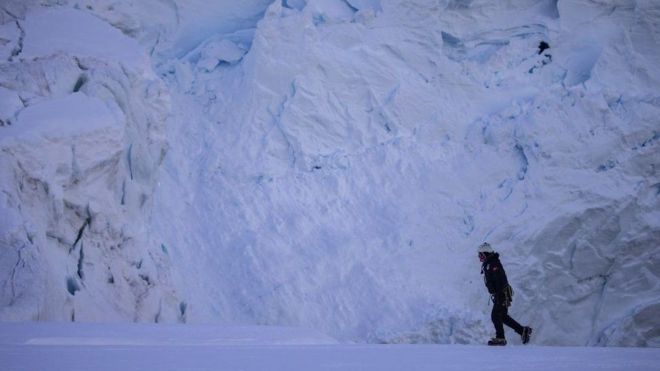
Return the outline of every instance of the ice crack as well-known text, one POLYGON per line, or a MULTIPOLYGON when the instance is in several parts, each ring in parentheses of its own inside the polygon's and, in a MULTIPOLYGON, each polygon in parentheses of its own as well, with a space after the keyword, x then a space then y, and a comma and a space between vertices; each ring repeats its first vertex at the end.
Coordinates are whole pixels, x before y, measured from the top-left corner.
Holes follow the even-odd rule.
POLYGON ((10 278, 11 286, 11 292, 12 296, 9 304, 10 306, 14 304, 16 296, 16 282, 15 284, 17 272, 22 263, 24 264, 24 261, 22 255, 22 251, 26 248, 26 244, 22 244, 22 246, 18 249, 17 253, 18 257, 17 261, 12 270, 10 278))
MULTIPOLYGON (((76 246, 81 239, 83 235, 85 228, 90 225, 92 221, 92 217, 88 206, 86 210, 87 216, 82 226, 79 230, 77 236, 77 237, 71 248, 69 252, 71 252, 76 246)), ((82 247, 81 245, 81 249, 82 251, 82 247)))
POLYGON ((520 180, 524 180, 528 170, 528 166, 529 164, 528 159, 526 155, 522 146, 518 143, 515 146, 516 153, 518 154, 521 163, 519 171, 517 175, 518 179, 520 180))
POLYGON ((268 110, 269 113, 272 117, 274 127, 279 131, 283 138, 287 146, 288 151, 289 163, 290 167, 294 167, 297 161, 297 157, 295 149, 283 125, 282 120, 282 115, 288 107, 288 102, 295 96, 296 92, 295 81, 291 83, 290 90, 289 94, 286 95, 281 103, 277 112, 273 112, 269 107, 268 110))
POLYGON ((133 176, 132 157, 132 150, 133 146, 132 142, 129 146, 127 153, 127 159, 129 170, 131 180, 135 179, 134 178, 133 176))
POLYGON ((356 13, 360 10, 355 7, 347 0, 343 0, 343 1, 347 7, 351 8, 349 9, 354 13, 356 13))
MULTIPOLYGON (((13 62, 15 57, 16 58, 22 53, 25 35, 25 31, 18 20, 15 21, 17 27, 20 31, 20 34, 17 46, 12 50, 11 55, 9 58, 9 62, 13 62)), ((16 18, 16 17, 12 15, 12 14, 5 10, 5 12, 14 18, 16 18)))
POLYGON ((77 273, 78 277, 82 280, 84 279, 83 268, 84 253, 83 248, 83 243, 81 243, 79 254, 79 257, 77 267, 77 273))

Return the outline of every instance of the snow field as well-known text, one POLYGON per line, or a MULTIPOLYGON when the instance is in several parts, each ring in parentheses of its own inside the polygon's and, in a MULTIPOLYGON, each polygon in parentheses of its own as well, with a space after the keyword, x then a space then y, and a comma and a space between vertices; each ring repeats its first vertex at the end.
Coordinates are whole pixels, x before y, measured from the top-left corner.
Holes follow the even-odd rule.
POLYGON ((178 325, 166 325, 41 323, 37 324, 0 324, 0 359, 4 369, 13 371, 28 370, 182 370, 364 370, 500 370, 505 367, 523 370, 657 370, 660 359, 658 349, 620 348, 513 346, 501 347, 454 345, 392 345, 338 344, 331 339, 309 330, 278 327, 241 327, 178 325))

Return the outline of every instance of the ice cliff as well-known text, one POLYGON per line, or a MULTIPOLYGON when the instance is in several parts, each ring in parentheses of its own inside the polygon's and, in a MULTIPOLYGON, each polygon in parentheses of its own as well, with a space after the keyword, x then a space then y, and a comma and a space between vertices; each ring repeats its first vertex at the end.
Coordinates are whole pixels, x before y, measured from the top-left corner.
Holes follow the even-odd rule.
POLYGON ((136 42, 92 15, 75 9, 53 8, 33 8, 14 21, 6 8, 4 28, 18 37, 3 45, 6 58, 1 67, 0 81, 3 97, 0 139, 2 178, 2 246, 0 262, 2 269, 2 318, 16 320, 131 320, 150 321, 161 318, 177 319, 176 293, 170 288, 170 263, 158 246, 150 246, 147 228, 158 171, 166 153, 165 122, 170 108, 168 87, 152 72, 148 56, 136 42))
POLYGON ((365 0, 189 1, 9 1, 0 5, 0 176, 0 320, 147 321, 284 325, 314 328, 342 340, 382 342, 481 342, 491 334, 488 300, 479 272, 475 246, 487 239, 500 253, 515 291, 512 316, 535 327, 537 344, 660 345, 660 178, 656 170, 659 160, 660 6, 652 1, 618 0, 598 1, 365 0))

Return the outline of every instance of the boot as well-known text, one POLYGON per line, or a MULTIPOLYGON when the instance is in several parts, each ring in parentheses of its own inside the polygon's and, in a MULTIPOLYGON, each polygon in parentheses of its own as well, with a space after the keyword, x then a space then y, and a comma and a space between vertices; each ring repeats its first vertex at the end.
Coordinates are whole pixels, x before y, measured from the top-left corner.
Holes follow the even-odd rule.
POLYGON ((505 346, 507 343, 505 338, 491 338, 488 342, 487 344, 490 346, 505 346))
POLYGON ((521 336, 522 342, 523 344, 527 344, 530 340, 530 338, 532 333, 532 329, 533 328, 525 326, 527 327, 524 327, 521 336))

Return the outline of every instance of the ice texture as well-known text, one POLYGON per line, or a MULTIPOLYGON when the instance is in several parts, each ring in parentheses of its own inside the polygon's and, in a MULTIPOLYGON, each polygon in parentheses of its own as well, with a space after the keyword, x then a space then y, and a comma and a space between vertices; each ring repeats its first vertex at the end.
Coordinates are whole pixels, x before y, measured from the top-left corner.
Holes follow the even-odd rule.
MULTIPOLYGON (((510 2, 479 0, 359 1, 355 0, 217 1, 140 1, 70 0, 46 7, 36 2, 8 1, 0 13, 0 189, 0 320, 132 321, 277 325, 309 327, 343 341, 399 343, 481 343, 492 334, 489 299, 479 273, 476 246, 488 240, 500 254, 515 292, 511 315, 535 328, 534 343, 552 345, 660 346, 660 178, 658 174, 660 54, 660 5, 652 1, 607 1, 529 0, 510 2)), ((520 341, 509 331, 511 344, 520 341)))
POLYGON ((166 153, 165 120, 169 111, 169 92, 150 67, 148 55, 134 41, 103 21, 81 10, 58 8, 36 8, 25 11, 24 18, 15 19, 23 32, 22 49, 9 61, 3 61, 0 83, 5 89, 2 96, 13 98, 3 103, 5 116, 10 118, 0 133, 2 184, 1 213, 3 217, 0 257, 1 274, 0 317, 5 320, 97 321, 177 321, 181 316, 177 294, 172 288, 168 258, 155 243, 150 245, 145 226, 150 216, 151 195, 156 185, 157 171, 166 153))

